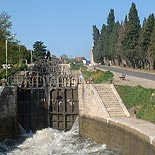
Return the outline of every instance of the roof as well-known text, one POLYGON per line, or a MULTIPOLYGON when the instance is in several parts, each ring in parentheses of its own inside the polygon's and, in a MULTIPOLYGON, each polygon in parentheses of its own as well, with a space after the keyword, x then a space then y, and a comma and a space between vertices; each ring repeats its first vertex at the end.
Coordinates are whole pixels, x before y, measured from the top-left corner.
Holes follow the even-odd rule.
POLYGON ((75 60, 79 61, 86 60, 86 58, 84 57, 75 57, 75 60))

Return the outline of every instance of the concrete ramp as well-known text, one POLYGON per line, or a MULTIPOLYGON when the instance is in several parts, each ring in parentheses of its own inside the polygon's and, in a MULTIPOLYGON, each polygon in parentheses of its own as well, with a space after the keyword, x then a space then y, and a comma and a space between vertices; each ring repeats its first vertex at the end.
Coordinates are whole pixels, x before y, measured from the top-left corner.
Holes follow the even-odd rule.
POLYGON ((114 86, 112 85, 114 84, 94 84, 93 86, 96 90, 99 95, 100 99, 101 97, 102 102, 108 113, 110 117, 129 117, 130 115, 126 108, 122 102, 122 101, 117 92, 114 86))

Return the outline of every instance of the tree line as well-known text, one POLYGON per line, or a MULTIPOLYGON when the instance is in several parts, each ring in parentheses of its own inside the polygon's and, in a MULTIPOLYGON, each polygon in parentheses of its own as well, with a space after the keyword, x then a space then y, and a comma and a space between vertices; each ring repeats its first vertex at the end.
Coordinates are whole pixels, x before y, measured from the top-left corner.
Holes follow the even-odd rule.
POLYGON ((130 67, 140 69, 154 70, 155 68, 155 18, 153 13, 148 16, 148 18, 145 18, 141 26, 135 3, 132 3, 128 14, 123 21, 124 22, 115 21, 114 9, 111 9, 108 15, 107 20, 107 24, 103 24, 101 30, 98 29, 96 25, 93 25, 93 41, 94 43, 93 48, 93 52, 94 60, 96 63, 107 64, 120 65, 118 66, 130 67))
POLYGON ((11 18, 12 17, 5 12, 1 12, 3 13, 0 13, 0 69, 1 69, 3 64, 6 64, 6 47, 7 49, 8 57, 7 55, 8 64, 10 64, 14 67, 17 68, 24 64, 29 63, 31 63, 32 58, 31 57, 31 53, 33 53, 33 61, 43 58, 46 56, 50 56, 50 52, 44 44, 45 43, 41 41, 37 41, 31 46, 33 46, 33 50, 29 50, 25 45, 21 44, 19 40, 16 39, 14 33, 13 35, 11 31, 12 25, 12 21, 10 21, 11 18), (6 42, 7 40, 7 44, 6 42))

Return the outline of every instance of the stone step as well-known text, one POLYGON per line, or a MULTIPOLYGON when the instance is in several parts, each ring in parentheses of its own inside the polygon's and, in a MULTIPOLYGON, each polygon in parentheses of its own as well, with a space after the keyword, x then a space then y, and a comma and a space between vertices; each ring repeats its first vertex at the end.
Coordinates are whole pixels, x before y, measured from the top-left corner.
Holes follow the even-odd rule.
POLYGON ((107 93, 103 92, 99 92, 97 93, 101 95, 105 95, 112 96, 110 95, 114 96, 115 95, 111 92, 107 93))
POLYGON ((120 111, 109 111, 109 113, 114 114, 124 114, 124 112, 120 111))
POLYGON ((121 110, 123 109, 119 106, 106 106, 106 108, 111 109, 121 109, 121 110))
POLYGON ((124 112, 120 109, 114 109, 108 108, 106 109, 110 112, 112 112, 117 113, 115 112, 119 113, 123 113, 124 112))
POLYGON ((108 109, 120 109, 122 108, 117 106, 117 107, 110 106, 112 107, 108 106, 104 106, 108 109))
POLYGON ((121 107, 119 106, 115 106, 111 105, 113 106, 105 105, 107 109, 108 108, 117 108, 121 109, 121 107))
POLYGON ((122 112, 115 112, 109 111, 109 114, 113 114, 120 115, 124 115, 124 113, 122 112))
POLYGON ((126 115, 124 114, 118 114, 120 115, 113 114, 109 114, 111 118, 112 117, 126 117, 126 115))
POLYGON ((101 91, 110 91, 112 89, 110 88, 101 88, 103 89, 99 88, 96 87, 96 90, 101 91))
POLYGON ((106 100, 101 98, 103 102, 111 105, 115 104, 119 104, 117 100, 110 100, 112 101, 106 100))
POLYGON ((110 91, 99 91, 97 92, 101 94, 104 93, 108 93, 113 94, 112 90, 108 90, 110 91))
POLYGON ((116 101, 118 102, 117 98, 116 98, 112 97, 114 98, 108 97, 110 98, 104 97, 99 96, 104 100, 106 100, 111 102, 116 101))
POLYGON ((114 105, 116 106, 111 105, 113 106, 105 105, 107 109, 108 108, 114 108, 121 109, 120 105, 114 105))
POLYGON ((108 99, 101 98, 104 103, 111 104, 119 104, 118 101, 119 100, 113 100, 109 101, 108 99))
POLYGON ((109 97, 99 96, 104 100, 117 101, 117 98, 113 97, 109 97))
POLYGON ((103 96, 99 95, 100 97, 106 100, 117 100, 117 98, 113 96, 103 96))
POLYGON ((110 106, 115 105, 119 105, 118 101, 113 101, 101 100, 105 103, 104 104, 112 105, 110 106))
POLYGON ((109 88, 101 88, 95 87, 97 90, 102 91, 107 90, 111 90, 110 86, 109 88))
POLYGON ((105 100, 101 100, 105 103, 104 104, 111 106, 116 105, 121 105, 117 102, 119 101, 111 101, 109 102, 105 100))

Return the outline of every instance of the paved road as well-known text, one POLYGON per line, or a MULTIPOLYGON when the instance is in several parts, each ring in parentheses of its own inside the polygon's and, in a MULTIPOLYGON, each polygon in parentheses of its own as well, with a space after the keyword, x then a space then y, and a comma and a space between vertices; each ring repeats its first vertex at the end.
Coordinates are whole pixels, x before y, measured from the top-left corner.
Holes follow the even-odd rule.
POLYGON ((103 65, 98 67, 98 68, 104 69, 115 72, 121 73, 125 73, 127 75, 138 77, 150 80, 154 80, 155 82, 155 73, 152 74, 139 72, 137 71, 132 71, 125 69, 117 68, 109 66, 103 65))

